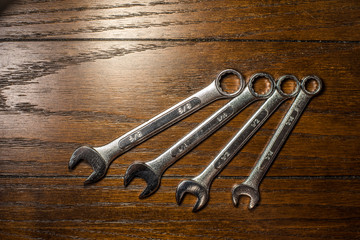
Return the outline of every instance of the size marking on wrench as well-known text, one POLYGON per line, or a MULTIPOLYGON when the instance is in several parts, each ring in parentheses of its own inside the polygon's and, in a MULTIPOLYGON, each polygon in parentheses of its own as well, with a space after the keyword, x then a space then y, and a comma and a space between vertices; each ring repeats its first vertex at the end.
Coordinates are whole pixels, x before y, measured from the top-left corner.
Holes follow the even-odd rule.
POLYGON ((294 127, 311 98, 318 93, 322 88, 322 82, 317 76, 308 76, 303 79, 301 86, 301 91, 282 120, 273 136, 266 147, 247 179, 241 184, 234 186, 232 193, 232 199, 235 206, 237 206, 239 201, 240 196, 244 195, 250 197, 250 202, 248 208, 251 209, 257 205, 260 199, 259 186, 261 182, 277 155, 281 148, 284 144, 291 131, 294 127), (306 83, 311 80, 315 80, 317 83, 317 87, 313 92, 306 90, 306 83))
POLYGON ((266 121, 282 102, 297 95, 300 88, 299 82, 295 76, 291 75, 286 75, 279 78, 277 82, 275 91, 269 99, 264 103, 231 140, 202 173, 196 177, 195 177, 190 180, 183 180, 178 186, 176 192, 176 200, 178 204, 180 204, 186 192, 194 195, 198 198, 193 210, 194 212, 199 210, 205 206, 208 201, 210 187, 213 180, 221 171, 241 149, 246 143, 266 121), (296 83, 296 87, 291 94, 287 94, 282 91, 282 82, 288 79, 292 79, 296 83))
POLYGON ((69 161, 69 169, 73 169, 80 161, 85 160, 89 163, 94 170, 90 176, 86 179, 85 184, 94 183, 104 177, 111 162, 117 157, 156 134, 210 103, 216 100, 224 98, 231 98, 239 95, 245 87, 245 81, 240 73, 232 69, 228 69, 221 72, 217 77, 210 85, 198 92, 144 123, 122 136, 106 145, 99 147, 95 147, 83 146, 75 150, 69 161), (221 81, 227 74, 233 74, 237 76, 241 84, 235 93, 228 93, 221 88, 221 81))
POLYGON ((139 129, 134 133, 128 136, 126 136, 118 141, 119 149, 123 150, 130 149, 133 145, 137 145, 142 139, 143 138, 147 138, 153 131, 155 129, 168 123, 172 121, 172 119, 176 119, 181 117, 181 115, 185 115, 193 109, 197 107, 201 104, 201 100, 197 97, 196 97, 184 103, 175 109, 174 109, 164 116, 158 119, 139 129))
POLYGON ((257 73, 250 78, 249 83, 240 95, 233 99, 190 132, 165 152, 154 160, 143 163, 144 162, 136 162, 130 165, 126 172, 124 179, 124 185, 126 186, 136 177, 146 180, 147 186, 144 191, 140 194, 139 198, 144 198, 154 193, 159 187, 162 175, 166 169, 187 153, 223 125, 235 116, 251 103, 257 100, 268 98, 273 92, 275 84, 273 78, 269 74, 263 73, 257 73), (269 81, 270 87, 265 94, 256 93, 253 87, 253 83, 260 78, 265 78, 269 81))
POLYGON ((203 136, 206 136, 207 133, 212 132, 219 126, 228 121, 234 113, 234 107, 229 105, 229 106, 224 109, 224 110, 219 112, 219 114, 217 114, 217 117, 213 117, 211 121, 206 125, 201 128, 198 132, 190 137, 185 141, 181 144, 178 144, 176 148, 171 149, 171 156, 175 158, 180 156, 184 154, 184 151, 189 151, 191 146, 195 142, 203 136))
POLYGON ((222 169, 232 158, 233 157, 231 153, 236 153, 237 151, 236 150, 242 143, 247 142, 252 135, 253 132, 257 132, 256 131, 260 126, 258 125, 263 123, 262 122, 266 120, 270 115, 268 111, 269 110, 264 109, 259 112, 259 113, 256 118, 252 120, 252 121, 245 130, 242 135, 235 139, 232 145, 220 156, 219 157, 215 163, 214 166, 215 169, 222 169))

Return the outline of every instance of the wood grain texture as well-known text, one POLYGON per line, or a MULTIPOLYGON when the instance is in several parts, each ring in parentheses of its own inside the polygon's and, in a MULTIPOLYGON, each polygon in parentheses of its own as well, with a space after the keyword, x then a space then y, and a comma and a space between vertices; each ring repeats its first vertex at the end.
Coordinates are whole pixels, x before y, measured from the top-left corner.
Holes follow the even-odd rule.
POLYGON ((292 40, 316 40, 359 41, 359 24, 360 5, 358 0, 334 0, 316 1, 312 0, 298 1, 239 1, 235 0, 227 1, 215 0, 201 1, 197 0, 183 1, 175 0, 165 1, 159 0, 135 1, 131 0, 121 1, 108 0, 95 2, 91 1, 73 1, 69 0, 57 1, 44 0, 46 1, 23 0, 16 2, 3 14, 4 18, 0 19, 1 32, 0 37, 13 39, 36 38, 107 38, 146 39, 150 38, 183 39, 196 39, 200 38, 219 39, 246 39, 269 40, 273 39, 292 40))
POLYGON ((357 79, 360 74, 359 1, 174 1, 54 1, 22 0, 9 5, 0 16, 0 239, 288 239, 360 239, 360 177, 359 144, 360 126, 359 99, 360 87, 357 79), (134 161, 147 161, 155 158, 228 101, 220 100, 208 106, 121 156, 113 162, 105 179, 95 184, 84 187, 83 182, 92 169, 83 162, 73 171, 68 171, 67 166, 70 157, 75 148, 85 144, 97 146, 105 144, 208 85, 220 71, 227 68, 239 70, 248 80, 255 72, 268 72, 276 78, 289 73, 301 78, 310 74, 318 75, 324 82, 325 87, 321 94, 311 101, 261 185, 261 203, 254 211, 247 210, 248 199, 242 197, 239 208, 234 208, 231 201, 231 187, 245 179, 292 102, 285 102, 214 181, 208 205, 198 213, 191 213, 195 198, 187 195, 180 207, 175 203, 175 190, 178 183, 200 173, 263 102, 254 103, 166 171, 158 192, 144 200, 137 199, 146 184, 140 179, 135 179, 127 188, 123 188, 123 177, 127 167, 134 161))

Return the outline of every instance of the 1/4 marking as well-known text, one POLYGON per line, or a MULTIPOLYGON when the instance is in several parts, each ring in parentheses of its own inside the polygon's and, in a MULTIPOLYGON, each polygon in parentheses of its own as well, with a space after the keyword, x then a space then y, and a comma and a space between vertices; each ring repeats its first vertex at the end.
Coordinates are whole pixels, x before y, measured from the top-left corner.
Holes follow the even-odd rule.
POLYGON ((224 119, 228 117, 228 114, 225 112, 223 113, 219 116, 217 118, 218 122, 220 122, 224 120, 224 119))

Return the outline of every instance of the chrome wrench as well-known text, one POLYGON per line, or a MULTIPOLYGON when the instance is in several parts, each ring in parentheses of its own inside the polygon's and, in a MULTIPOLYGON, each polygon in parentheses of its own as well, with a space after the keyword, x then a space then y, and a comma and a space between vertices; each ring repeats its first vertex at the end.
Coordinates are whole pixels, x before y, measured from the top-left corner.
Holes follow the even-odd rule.
POLYGON ((124 185, 126 186, 136 177, 146 180, 147 186, 144 191, 140 194, 139 198, 145 198, 156 192, 160 185, 161 178, 166 169, 208 137, 223 125, 235 116, 251 103, 257 100, 268 98, 272 93, 274 89, 274 81, 271 75, 264 73, 257 73, 251 77, 248 84, 240 95, 236 97, 229 102, 204 121, 165 152, 155 159, 147 162, 135 162, 128 167, 124 179, 124 185), (264 94, 260 94, 255 91, 253 85, 258 78, 266 78, 270 84, 270 89, 264 94))
POLYGON ((106 173, 109 166, 113 160, 122 154, 144 141, 168 127, 193 113, 197 110, 218 99, 235 97, 241 93, 245 85, 245 81, 240 73, 232 69, 228 69, 221 72, 213 82, 208 86, 191 96, 156 116, 106 145, 98 147, 82 146, 75 150, 70 159, 69 164, 69 169, 74 169, 81 160, 86 160, 93 169, 92 174, 86 179, 85 184, 93 183, 99 181, 106 173), (234 74, 240 79, 240 85, 237 91, 233 93, 228 93, 221 88, 221 81, 224 76, 230 74, 234 74))
POLYGON ((206 168, 202 173, 190 180, 183 180, 178 186, 176 192, 176 200, 179 205, 186 193, 191 193, 197 197, 197 201, 193 209, 193 213, 204 207, 208 201, 210 187, 213 180, 221 171, 241 149, 246 143, 257 131, 278 107, 281 103, 288 99, 297 95, 299 91, 300 85, 296 77, 292 75, 287 75, 280 77, 276 84, 276 88, 272 95, 266 101, 230 141, 225 147, 206 168), (289 79, 295 80, 296 86, 295 90, 290 95, 282 91, 281 86, 283 81, 289 79))
POLYGON ((322 88, 322 81, 316 76, 308 76, 303 79, 300 92, 285 115, 271 139, 253 168, 248 178, 242 183, 234 186, 232 190, 232 199, 235 206, 237 206, 239 201, 240 196, 245 195, 250 197, 249 209, 253 209, 258 203, 260 199, 259 185, 269 169, 293 128, 296 124, 305 108, 312 97, 319 93, 322 88), (306 83, 310 80, 315 80, 317 83, 317 88, 313 91, 308 91, 306 88, 306 83))

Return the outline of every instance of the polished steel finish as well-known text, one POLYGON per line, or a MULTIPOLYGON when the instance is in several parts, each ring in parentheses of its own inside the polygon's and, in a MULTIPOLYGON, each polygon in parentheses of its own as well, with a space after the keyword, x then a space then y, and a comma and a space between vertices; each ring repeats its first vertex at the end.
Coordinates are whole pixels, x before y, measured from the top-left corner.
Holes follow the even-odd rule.
POLYGON ((186 193, 190 193, 198 197, 198 199, 193 209, 194 212, 203 208, 208 201, 210 187, 213 180, 221 171, 241 149, 246 143, 250 139, 272 114, 282 102, 297 95, 299 91, 300 84, 296 77, 292 75, 287 75, 280 77, 276 84, 276 89, 268 100, 263 104, 225 147, 206 168, 201 174, 189 180, 182 181, 178 186, 176 192, 176 199, 178 204, 180 204, 185 194, 186 193), (296 83, 296 88, 291 94, 287 94, 282 91, 281 86, 283 81, 288 79, 293 79, 296 83))
POLYGON ((264 73, 257 73, 251 77, 248 84, 240 95, 233 99, 199 125, 170 148, 154 160, 146 162, 136 162, 129 166, 124 177, 124 185, 126 186, 136 177, 146 180, 147 186, 138 198, 144 198, 149 196, 157 190, 160 184, 161 178, 166 169, 208 137, 240 112, 247 106, 257 100, 269 98, 268 97, 272 94, 275 87, 274 81, 271 75, 264 73), (254 82, 260 78, 267 78, 271 86, 265 94, 256 93, 253 87, 254 82))
POLYGON ((260 199, 259 186, 262 180, 275 159, 282 146, 283 146, 287 138, 294 127, 311 98, 318 93, 322 88, 322 82, 317 76, 308 76, 303 79, 301 86, 301 90, 279 125, 276 131, 253 168, 248 178, 242 183, 235 186, 232 191, 232 197, 235 207, 238 203, 240 196, 244 195, 250 197, 249 209, 253 209, 258 203, 260 199), (317 89, 311 92, 306 89, 306 83, 311 79, 317 81, 317 89))
POLYGON ((241 74, 233 69, 228 69, 221 72, 217 77, 210 85, 158 115, 118 138, 106 145, 98 147, 83 146, 75 150, 69 161, 69 169, 74 169, 79 162, 83 160, 87 161, 94 170, 90 176, 86 179, 85 184, 94 183, 104 177, 111 162, 116 158, 127 151, 144 141, 175 123, 186 117, 208 104, 218 99, 227 98, 231 98, 239 95, 244 88, 245 82, 241 74), (240 79, 240 85, 237 91, 233 93, 228 93, 221 88, 221 81, 227 74, 234 74, 240 79))

